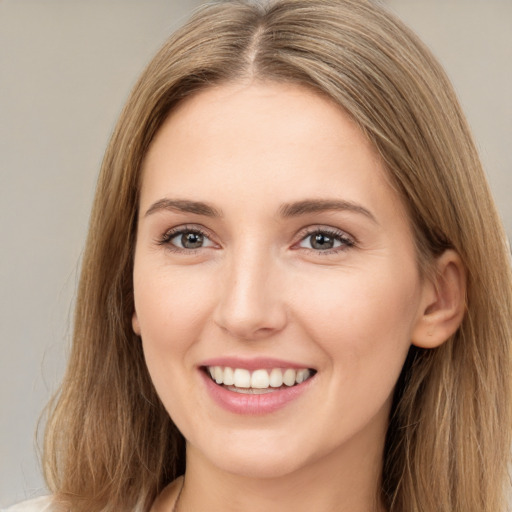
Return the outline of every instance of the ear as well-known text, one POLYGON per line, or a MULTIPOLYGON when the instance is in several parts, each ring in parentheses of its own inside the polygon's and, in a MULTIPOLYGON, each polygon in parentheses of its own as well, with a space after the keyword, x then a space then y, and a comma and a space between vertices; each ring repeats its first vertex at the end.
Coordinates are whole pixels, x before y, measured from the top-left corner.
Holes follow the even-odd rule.
POLYGON ((132 328, 134 333, 138 336, 142 335, 141 334, 140 326, 139 323, 136 311, 135 310, 132 316, 132 328))
POLYGON ((455 333, 462 321, 465 312, 466 300, 466 272, 461 259, 457 252, 453 250, 447 250, 435 261, 434 275, 433 280, 425 279, 419 316, 413 329, 412 344, 422 348, 434 348, 439 346, 455 333))

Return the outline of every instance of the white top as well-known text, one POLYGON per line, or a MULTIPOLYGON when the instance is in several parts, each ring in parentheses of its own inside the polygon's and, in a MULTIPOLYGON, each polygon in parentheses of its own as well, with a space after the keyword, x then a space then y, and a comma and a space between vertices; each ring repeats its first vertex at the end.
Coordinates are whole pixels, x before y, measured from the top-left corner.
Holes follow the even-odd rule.
POLYGON ((51 512, 51 496, 43 496, 38 498, 32 499, 12 506, 6 509, 1 509, 0 512, 51 512))

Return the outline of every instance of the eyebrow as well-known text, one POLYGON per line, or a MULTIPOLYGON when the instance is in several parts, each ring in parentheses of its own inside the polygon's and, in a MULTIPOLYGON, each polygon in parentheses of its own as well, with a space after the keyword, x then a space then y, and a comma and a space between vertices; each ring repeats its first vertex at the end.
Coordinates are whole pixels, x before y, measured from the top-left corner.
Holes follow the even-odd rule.
MULTIPOLYGON (((378 224, 374 215, 367 209, 361 205, 350 201, 330 199, 307 199, 305 200, 283 204, 279 209, 280 216, 285 218, 296 217, 309 214, 330 211, 347 211, 361 214, 378 224)), ((204 202, 181 199, 175 199, 163 198, 152 204, 145 214, 147 216, 159 211, 168 210, 186 213, 190 213, 215 218, 223 217, 222 211, 209 204, 204 202)))
POLYGON ((377 220, 373 214, 367 209, 361 205, 350 201, 330 199, 306 199, 306 200, 285 204, 280 207, 280 215, 284 217, 294 217, 314 213, 329 211, 347 211, 361 214, 367 217, 375 223, 378 224, 377 220))
POLYGON ((163 198, 152 204, 145 214, 147 216, 162 210, 168 210, 201 215, 209 217, 221 217, 223 213, 211 205, 207 203, 196 201, 163 198))

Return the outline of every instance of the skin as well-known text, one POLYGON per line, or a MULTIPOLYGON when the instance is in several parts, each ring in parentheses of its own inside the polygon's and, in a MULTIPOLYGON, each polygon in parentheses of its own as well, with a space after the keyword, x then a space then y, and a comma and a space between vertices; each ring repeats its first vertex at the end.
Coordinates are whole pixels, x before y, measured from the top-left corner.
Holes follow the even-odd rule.
MULTIPOLYGON (((393 389, 412 341, 439 344, 453 328, 442 324, 443 312, 460 299, 461 274, 455 255, 447 255, 441 270, 445 278, 437 287, 420 277, 411 229, 400 198, 388 183, 385 169, 370 143, 342 110, 324 98, 298 86, 255 82, 219 86, 199 93, 174 110, 156 135, 144 163, 134 267, 135 311, 133 317, 133 330, 141 336, 148 369, 163 404, 187 440, 187 472, 178 510, 240 511, 379 511, 378 492, 383 447, 393 389), (235 414, 218 406, 206 392, 199 366, 206 359, 223 356, 250 358, 260 356, 284 359, 318 371, 302 395, 274 413, 256 416, 235 414), (283 205, 307 200, 342 200, 351 207, 282 216, 283 205), (220 215, 216 217, 162 207, 162 199, 196 201, 210 204, 220 215), (203 246, 193 250, 179 247, 182 235, 169 236, 170 229, 200 229, 205 235, 203 246), (335 247, 329 251, 311 248, 311 232, 322 230, 335 237, 335 247)), ((161 495, 153 510, 171 510, 179 488, 176 484, 161 495)))

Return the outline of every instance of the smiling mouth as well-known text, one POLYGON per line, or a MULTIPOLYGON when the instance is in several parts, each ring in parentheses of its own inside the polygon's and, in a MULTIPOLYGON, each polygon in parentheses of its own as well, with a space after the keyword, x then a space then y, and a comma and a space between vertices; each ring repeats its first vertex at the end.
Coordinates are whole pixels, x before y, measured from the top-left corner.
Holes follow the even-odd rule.
POLYGON ((274 392, 284 388, 289 388, 301 384, 312 377, 317 371, 308 368, 300 369, 294 369, 290 368, 284 369, 279 368, 267 369, 259 369, 252 371, 242 368, 236 368, 216 366, 208 366, 203 368, 207 375, 217 384, 224 387, 230 391, 246 394, 261 394, 274 392))

